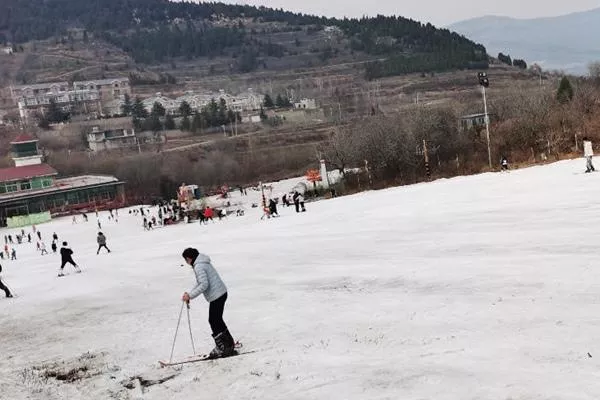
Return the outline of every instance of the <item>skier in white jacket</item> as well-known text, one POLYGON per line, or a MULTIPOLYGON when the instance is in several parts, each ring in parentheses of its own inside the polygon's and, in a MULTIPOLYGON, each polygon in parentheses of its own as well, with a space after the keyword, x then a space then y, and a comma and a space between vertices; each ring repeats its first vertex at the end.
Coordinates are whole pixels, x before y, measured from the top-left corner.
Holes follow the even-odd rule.
POLYGON ((592 161, 594 155, 592 142, 586 137, 583 140, 584 152, 584 156, 586 159, 586 173, 594 172, 595 170, 592 161))
POLYGON ((227 299, 227 288, 212 264, 210 259, 207 255, 199 253, 195 248, 186 248, 182 255, 188 265, 192 266, 196 276, 197 285, 191 290, 184 293, 182 299, 185 303, 189 304, 190 300, 194 299, 203 294, 205 298, 209 303, 209 322, 212 332, 212 336, 215 342, 216 346, 210 353, 210 358, 219 358, 231 356, 236 354, 235 346, 235 342, 228 329, 223 319, 224 306, 227 299))

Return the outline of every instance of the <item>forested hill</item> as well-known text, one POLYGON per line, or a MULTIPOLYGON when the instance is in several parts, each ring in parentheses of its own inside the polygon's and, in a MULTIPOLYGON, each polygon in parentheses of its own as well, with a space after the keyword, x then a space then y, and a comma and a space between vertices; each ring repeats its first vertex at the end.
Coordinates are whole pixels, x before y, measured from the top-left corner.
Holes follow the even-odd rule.
POLYGON ((217 3, 177 3, 164 0, 1 0, 0 5, 0 43, 20 43, 68 35, 73 30, 83 30, 86 38, 89 34, 103 39, 124 50, 139 63, 158 63, 180 58, 213 57, 231 55, 236 58, 241 72, 248 72, 258 68, 262 57, 283 57, 293 52, 299 43, 280 42, 270 37, 266 41, 260 34, 267 32, 316 32, 326 29, 342 38, 315 50, 323 52, 323 62, 341 52, 361 52, 385 60, 371 64, 367 70, 367 78, 373 78, 400 73, 454 69, 488 62, 485 48, 454 32, 400 17, 383 17, 356 19, 335 19, 293 13, 269 8, 217 3))

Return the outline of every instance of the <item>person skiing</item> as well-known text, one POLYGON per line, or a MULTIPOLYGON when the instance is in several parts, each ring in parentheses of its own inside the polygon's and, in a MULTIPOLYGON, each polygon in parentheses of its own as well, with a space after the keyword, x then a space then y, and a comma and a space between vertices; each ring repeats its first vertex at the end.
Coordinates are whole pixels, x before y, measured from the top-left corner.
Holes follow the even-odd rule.
POLYGON ((97 238, 98 247, 97 254, 98 255, 101 249, 104 248, 109 252, 107 253, 111 253, 111 250, 107 247, 106 242, 107 240, 105 235, 101 232, 99 232, 97 238))
POLYGON ((39 240, 42 240, 41 231, 38 230, 37 233, 37 237, 38 235, 39 240))
POLYGON ((271 216, 275 217, 275 216, 279 217, 279 215, 277 209, 277 203, 274 199, 270 199, 269 204, 269 211, 271 216))
POLYGON ((584 137, 583 140, 584 152, 584 156, 586 159, 586 173, 594 172, 595 170, 592 161, 594 155, 592 142, 586 137, 584 137))
POLYGON ((61 259, 61 266, 59 272, 58 277, 63 277, 64 275, 63 271, 67 263, 71 264, 75 269, 77 273, 81 273, 79 266, 75 263, 72 257, 73 252, 68 246, 68 242, 63 242, 62 246, 64 246, 60 249, 61 259))
POLYGON ((11 260, 17 260, 17 257, 16 250, 17 249, 13 248, 11 254, 11 260))
POLYGON ((13 296, 9 289, 2 281, 2 277, 1 275, 2 271, 2 267, 0 264, 0 290, 2 290, 5 292, 6 298, 12 298, 13 296))
POLYGON ((214 216, 214 212, 212 208, 208 206, 207 206, 204 211, 204 216, 207 223, 209 220, 213 222, 214 222, 213 218, 214 216))
POLYGON ((97 218, 97 223, 98 229, 102 229, 102 226, 100 217, 97 218))
POLYGON ((44 242, 42 242, 40 243, 41 255, 47 255, 48 253, 47 248, 46 250, 46 246, 44 242))
MULTIPOLYGON (((298 192, 298 196, 297 200, 299 207, 299 209, 300 207, 302 212, 306 212, 305 204, 305 200, 303 195, 299 193, 298 192)), ((298 207, 297 208, 298 210, 298 207)))
POLYGON ((53 234, 53 240, 58 241, 58 236, 55 231, 53 234))
POLYGON ((57 245, 55 240, 53 240, 51 246, 51 248, 54 254, 55 253, 57 252, 57 245))
POLYGON ((30 233, 27 234, 28 242, 29 243, 33 242, 32 241, 32 238, 30 233))
POLYGON ((504 171, 508 171, 508 159, 504 156, 502 156, 501 161, 501 170, 504 171))
POLYGON ((193 289, 183 294, 182 299, 189 307, 189 302, 202 294, 209 303, 209 322, 212 332, 212 336, 215 342, 216 346, 210 353, 210 358, 215 358, 228 357, 236 354, 235 346, 235 342, 228 329, 223 319, 224 306, 228 296, 227 289, 224 283, 218 273, 212 265, 210 257, 193 248, 188 248, 183 251, 182 256, 187 264, 191 266, 195 273, 197 284, 193 289))

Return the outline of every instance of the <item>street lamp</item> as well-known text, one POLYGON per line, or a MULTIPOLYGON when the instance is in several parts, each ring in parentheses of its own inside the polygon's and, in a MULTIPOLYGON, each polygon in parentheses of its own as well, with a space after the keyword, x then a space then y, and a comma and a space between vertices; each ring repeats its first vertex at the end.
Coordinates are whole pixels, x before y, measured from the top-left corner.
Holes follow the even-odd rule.
POLYGON ((483 72, 479 72, 478 77, 479 83, 482 88, 483 97, 484 105, 484 114, 486 129, 486 133, 488 153, 488 158, 490 170, 492 167, 491 150, 490 141, 489 118, 487 106, 486 90, 489 86, 489 80, 487 76, 487 73, 483 72))

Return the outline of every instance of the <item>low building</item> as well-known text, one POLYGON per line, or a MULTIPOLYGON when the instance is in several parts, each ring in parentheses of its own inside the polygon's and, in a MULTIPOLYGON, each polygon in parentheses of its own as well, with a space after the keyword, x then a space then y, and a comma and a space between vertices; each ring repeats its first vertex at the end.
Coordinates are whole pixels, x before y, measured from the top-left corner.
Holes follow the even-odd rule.
POLYGON ((101 111, 100 93, 93 88, 92 90, 77 90, 56 92, 48 92, 31 96, 24 96, 18 102, 19 114, 23 122, 27 124, 31 119, 37 115, 45 115, 46 112, 52 101, 64 111, 85 114, 101 111))
MULTIPOLYGON (((468 131, 472 129, 476 129, 477 130, 485 128, 486 122, 485 113, 479 113, 475 114, 467 115, 461 117, 459 121, 459 125, 460 129, 464 131, 468 131)), ((488 117, 491 122, 497 119, 495 114, 489 113, 488 117)))
POLYGON ((15 86, 11 86, 10 89, 11 97, 15 105, 23 98, 33 98, 39 95, 46 95, 50 94, 57 95, 69 91, 70 89, 68 82, 50 82, 48 83, 34 84, 15 86))
POLYGON ((66 178, 58 178, 58 172, 47 164, 43 163, 37 147, 37 139, 27 135, 20 135, 11 142, 11 148, 15 167, 0 169, 0 226, 15 228, 49 221, 53 216, 67 214, 75 211, 114 208, 123 206, 125 202, 124 183, 111 176, 94 176, 90 175, 66 178))
POLYGON ((111 78, 107 79, 73 82, 73 88, 76 90, 95 90, 99 92, 99 95, 102 102, 106 102, 119 99, 123 96, 127 95, 131 95, 131 86, 128 78, 111 78))
POLYGON ((129 148, 137 146, 138 142, 134 129, 101 129, 98 127, 93 127, 91 132, 87 134, 88 145, 89 149, 95 152, 98 151, 118 149, 129 148))
POLYGON ((155 103, 161 104, 164 108, 167 114, 177 114, 180 104, 177 103, 177 101, 164 96, 159 92, 154 96, 143 100, 143 104, 148 113, 151 113, 153 107, 155 103))

